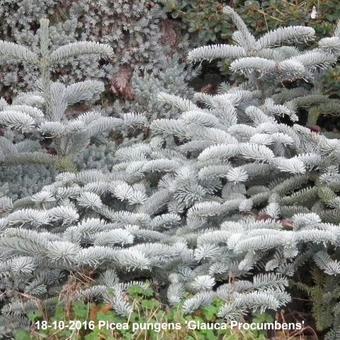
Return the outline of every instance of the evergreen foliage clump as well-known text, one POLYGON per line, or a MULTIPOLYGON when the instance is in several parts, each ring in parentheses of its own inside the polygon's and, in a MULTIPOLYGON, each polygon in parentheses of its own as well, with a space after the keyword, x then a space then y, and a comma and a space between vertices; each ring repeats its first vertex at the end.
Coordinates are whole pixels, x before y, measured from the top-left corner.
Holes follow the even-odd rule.
MULTIPOLYGON (((121 113, 133 112, 140 113, 151 119, 157 113, 169 114, 155 98, 153 94, 161 89, 177 94, 190 95, 193 91, 185 84, 194 74, 191 68, 183 62, 184 54, 188 47, 187 35, 181 31, 181 23, 167 18, 166 13, 158 1, 144 1, 133 2, 125 0, 113 1, 104 0, 94 2, 90 0, 79 1, 51 0, 32 1, 20 0, 15 2, 3 0, 0 7, 0 39, 29 47, 30 51, 39 55, 40 51, 40 38, 38 33, 41 18, 46 17, 50 20, 49 31, 50 49, 56 49, 66 44, 82 41, 95 41, 110 46, 114 51, 109 58, 97 58, 95 54, 80 54, 75 58, 66 58, 58 61, 58 66, 51 69, 51 79, 66 84, 80 83, 89 79, 97 83, 96 95, 92 102, 101 94, 101 111, 105 111, 104 116, 120 117, 121 113)), ((55 176, 53 166, 25 164, 27 165, 11 166, 10 173, 0 164, 0 180, 8 183, 7 189, 2 190, 14 199, 33 193, 54 180, 55 176), (30 177, 24 176, 28 172, 34 175, 30 177)), ((0 54, 1 79, 0 88, 0 96, 10 103, 23 92, 36 91, 40 76, 39 68, 28 60, 24 60, 19 64, 0 54)), ((59 164, 59 169, 78 168, 111 168, 111 157, 107 155, 111 152, 113 141, 106 149, 97 138, 91 140, 91 146, 84 149, 82 154, 75 155, 75 162, 66 161, 59 164)), ((73 111, 78 115, 87 111, 99 111, 84 100, 73 111)), ((39 141, 54 154, 55 148, 49 146, 50 138, 39 141)), ((122 138, 120 131, 109 136, 119 143, 122 138)), ((15 137, 7 136, 10 140, 15 137)), ((1 137, 4 132, 0 130, 1 137)))
MULTIPOLYGON (((0 137, 0 164, 3 170, 1 176, 5 179, 12 176, 12 172, 20 172, 33 170, 32 165, 47 165, 51 170, 46 173, 47 180, 53 180, 54 170, 76 170, 75 160, 77 156, 96 138, 110 131, 119 129, 120 133, 129 128, 142 125, 146 118, 141 115, 132 113, 123 114, 120 118, 110 117, 99 108, 89 109, 87 110, 76 104, 94 103, 104 91, 104 84, 96 80, 86 80, 68 85, 52 80, 52 71, 56 69, 60 63, 79 57, 89 56, 110 58, 113 54, 112 48, 108 45, 85 41, 70 43, 55 49, 51 49, 49 23, 47 19, 41 19, 38 33, 40 46, 39 54, 24 46, 0 40, 0 56, 9 63, 23 63, 35 68, 40 75, 34 91, 21 93, 13 99, 12 104, 7 103, 5 99, 1 99, 0 110, 0 125, 2 129, 2 137, 0 137), (31 166, 22 168, 22 164, 31 166)), ((40 167, 38 173, 45 174, 46 168, 40 167)), ((28 186, 34 186, 34 182, 30 181, 24 189, 28 186)))
MULTIPOLYGON (((306 24, 315 30, 315 36, 319 38, 330 35, 333 31, 340 14, 339 7, 332 1, 319 2, 311 1, 283 1, 279 0, 265 1, 233 1, 232 5, 242 17, 250 31, 254 32, 256 36, 261 36, 272 30, 280 29, 284 25, 288 26, 306 24)), ((191 42, 195 41, 195 35, 202 46, 208 43, 231 44, 234 39, 234 29, 232 20, 226 20, 223 10, 224 1, 218 0, 194 0, 164 0, 167 9, 173 16, 184 22, 191 35, 191 42)), ((314 93, 328 94, 333 100, 329 102, 325 100, 318 102, 317 98, 313 107, 301 105, 300 110, 304 115, 309 112, 309 125, 314 125, 318 122, 321 127, 333 133, 338 127, 336 118, 339 111, 339 88, 338 84, 339 64, 334 68, 326 71, 322 78, 314 81, 314 93)), ((203 73, 197 82, 203 81, 205 86, 207 81, 212 87, 220 81, 219 70, 232 79, 236 76, 228 72, 230 61, 218 59, 210 64, 204 63, 203 73)), ((316 46, 317 39, 309 40, 309 45, 316 46)), ((309 88, 310 84, 300 81, 300 86, 309 88)))
MULTIPOLYGON (((217 58, 231 58, 230 70, 245 77, 243 82, 223 87, 216 96, 197 92, 192 100, 162 92, 157 95, 159 101, 175 108, 176 114, 146 122, 133 115, 124 116, 123 123, 137 122, 144 124, 145 138, 128 138, 115 150, 110 171, 88 170, 77 172, 68 171, 58 174, 55 181, 33 195, 14 201, 4 195, 0 202, 0 255, 2 298, 2 318, 16 327, 28 323, 27 314, 36 308, 36 300, 47 309, 53 309, 56 295, 67 305, 70 301, 105 301, 121 316, 129 316, 134 309, 126 297, 129 287, 142 284, 147 280, 165 292, 162 297, 170 306, 181 305, 184 313, 190 314, 218 299, 223 301, 217 315, 226 321, 243 320, 251 312, 276 311, 291 301, 288 280, 295 277, 300 270, 317 266, 326 276, 340 275, 339 259, 336 255, 340 241, 340 173, 340 141, 298 124, 299 107, 322 102, 323 95, 300 85, 302 81, 315 85, 323 70, 332 67, 340 53, 340 39, 338 28, 332 37, 320 39, 317 48, 301 51, 292 45, 305 43, 314 38, 314 29, 302 26, 280 28, 255 39, 233 8, 225 7, 224 12, 231 17, 237 29, 234 35, 236 44, 200 47, 190 52, 189 59, 193 61, 217 58)), ((8 126, 26 128, 23 118, 27 116, 37 124, 27 109, 13 120, 9 120, 13 111, 5 110, 3 116, 8 126)), ((117 120, 84 114, 86 129, 103 119, 116 124, 117 120)), ((34 60, 33 56, 18 46, 7 45, 13 55, 34 60)), ((69 46, 55 51, 50 55, 74 55, 74 49, 69 46)), ((45 102, 53 114, 53 91, 48 90, 45 102)), ((91 45, 79 43, 89 51, 99 51, 91 45)), ((78 126, 82 123, 76 118, 65 123, 78 126)), ((51 125, 54 134, 63 125, 51 125)), ((65 94, 71 86, 61 89, 65 94)))

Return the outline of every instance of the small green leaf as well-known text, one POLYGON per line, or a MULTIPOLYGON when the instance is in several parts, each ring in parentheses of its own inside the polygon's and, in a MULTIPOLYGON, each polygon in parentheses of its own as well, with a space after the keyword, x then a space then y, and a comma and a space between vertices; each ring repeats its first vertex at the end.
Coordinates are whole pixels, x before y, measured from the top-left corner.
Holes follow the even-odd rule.
POLYGON ((34 322, 38 320, 41 320, 43 317, 42 313, 39 311, 30 311, 32 312, 28 312, 27 315, 28 319, 32 322, 34 322))
POLYGON ((160 303, 156 300, 154 299, 150 299, 152 300, 143 300, 141 304, 145 309, 154 309, 160 306, 160 303))
POLYGON ((206 330, 204 336, 205 334, 204 339, 207 340, 218 340, 218 338, 214 333, 212 330, 206 330))
POLYGON ((15 340, 31 340, 32 338, 28 332, 24 330, 20 330, 15 333, 15 340))
POLYGON ((218 311, 218 308, 212 305, 210 306, 208 306, 202 309, 203 314, 207 321, 211 321, 215 319, 218 311))
POLYGON ((65 309, 64 305, 60 304, 59 303, 56 307, 55 313, 53 319, 56 320, 64 320, 65 318, 65 309))
POLYGON ((131 296, 136 298, 140 296, 149 297, 155 296, 154 295, 154 291, 150 288, 145 288, 137 286, 133 286, 135 287, 130 287, 129 290, 128 290, 131 296))
POLYGON ((88 316, 89 309, 88 305, 81 302, 76 302, 75 304, 74 302, 73 309, 74 315, 74 319, 79 320, 86 320, 88 316))

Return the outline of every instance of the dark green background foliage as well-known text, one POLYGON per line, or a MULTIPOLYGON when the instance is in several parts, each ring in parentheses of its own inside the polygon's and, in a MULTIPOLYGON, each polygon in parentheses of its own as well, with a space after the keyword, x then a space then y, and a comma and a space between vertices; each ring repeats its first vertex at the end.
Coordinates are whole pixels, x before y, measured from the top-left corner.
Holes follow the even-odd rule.
POLYGON ((305 1, 298 0, 294 1, 279 0, 263 1, 257 1, 249 0, 245 1, 197 0, 164 0, 166 7, 173 17, 182 20, 188 27, 189 32, 197 33, 201 40, 217 42, 230 39, 234 29, 231 22, 226 22, 225 18, 221 10, 224 5, 232 5, 244 20, 249 28, 254 32, 258 34, 263 34, 269 30, 277 28, 281 26, 298 25, 307 25, 312 27, 316 30, 318 37, 328 35, 334 30, 334 25, 339 17, 340 13, 340 8, 335 1, 322 0, 320 1, 313 1, 309 0, 305 1), (315 19, 311 18, 311 13, 314 5, 316 7, 317 15, 315 19))

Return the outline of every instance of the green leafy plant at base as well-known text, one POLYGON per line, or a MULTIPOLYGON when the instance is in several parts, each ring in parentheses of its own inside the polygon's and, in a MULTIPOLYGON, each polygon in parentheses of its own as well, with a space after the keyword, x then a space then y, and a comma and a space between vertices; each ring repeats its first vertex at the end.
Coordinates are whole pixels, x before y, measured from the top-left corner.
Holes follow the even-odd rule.
MULTIPOLYGON (((53 340, 64 339, 83 339, 87 340, 108 339, 112 340, 115 339, 148 339, 153 340, 164 339, 213 340, 217 339, 230 340, 263 340, 268 339, 264 331, 246 331, 234 329, 220 330, 192 330, 187 328, 188 321, 205 324, 210 323, 223 322, 217 315, 220 308, 223 304, 223 301, 217 299, 212 304, 201 309, 192 316, 184 315, 180 306, 170 309, 160 302, 158 297, 153 289, 149 288, 144 288, 136 286, 129 289, 129 295, 133 300, 135 311, 127 317, 122 317, 111 310, 109 305, 80 302, 76 302, 72 304, 72 314, 68 316, 64 305, 60 304, 56 307, 54 314, 49 318, 48 323, 51 327, 45 330, 37 329, 38 322, 44 320, 44 315, 40 312, 34 312, 30 313, 29 317, 32 324, 32 328, 30 332, 25 330, 18 330, 15 335, 15 340, 44 339, 49 339, 53 340), (145 330, 141 329, 136 331, 133 330, 133 323, 144 324, 166 324, 177 323, 181 325, 181 328, 177 330, 145 330), (90 330, 85 326, 79 329, 71 330, 66 328, 62 329, 64 324, 68 325, 70 320, 75 320, 82 322, 94 322, 94 327, 90 330), (114 330, 107 329, 108 327, 98 326, 99 321, 103 323, 121 325, 128 324, 128 329, 114 330), (53 327, 59 323, 60 327, 53 327)), ((253 322, 265 323, 266 322, 272 322, 273 318, 267 314, 261 314, 254 317, 253 322)))

